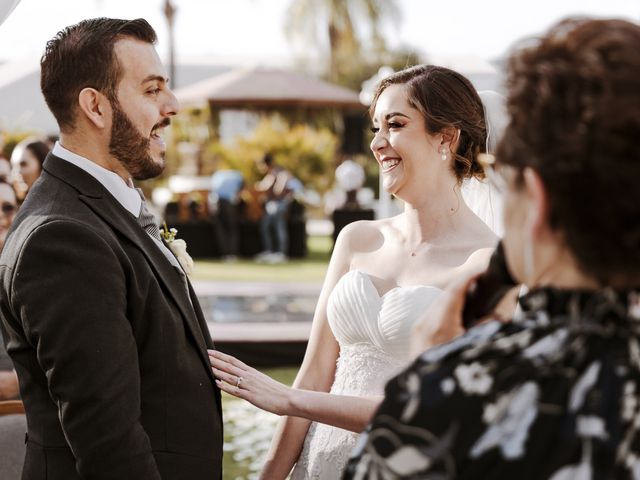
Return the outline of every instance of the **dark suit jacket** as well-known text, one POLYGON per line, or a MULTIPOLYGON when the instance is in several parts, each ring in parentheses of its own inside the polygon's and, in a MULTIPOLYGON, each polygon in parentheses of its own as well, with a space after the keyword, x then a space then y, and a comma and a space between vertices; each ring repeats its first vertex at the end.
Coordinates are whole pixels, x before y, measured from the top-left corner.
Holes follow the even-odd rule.
POLYGON ((34 480, 113 479, 123 480, 216 479, 222 476, 222 429, 220 395, 208 363, 206 349, 213 345, 195 294, 189 285, 189 297, 179 274, 132 215, 118 203, 96 179, 70 163, 49 154, 41 178, 34 185, 15 220, 0 259, 0 309, 7 348, 18 373, 28 424, 28 440, 23 479, 34 480))

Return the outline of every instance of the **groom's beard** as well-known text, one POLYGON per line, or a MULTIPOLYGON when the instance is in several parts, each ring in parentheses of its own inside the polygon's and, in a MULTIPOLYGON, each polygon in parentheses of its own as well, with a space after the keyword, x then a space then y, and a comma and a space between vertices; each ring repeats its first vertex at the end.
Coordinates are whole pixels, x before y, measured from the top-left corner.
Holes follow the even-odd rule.
MULTIPOLYGON (((150 153, 150 139, 143 137, 120 106, 118 101, 113 101, 112 104, 113 117, 109 150, 112 155, 120 162, 134 179, 139 180, 143 180, 156 177, 161 174, 164 169, 164 153, 159 161, 155 162, 150 153)), ((168 118, 159 124, 165 126, 170 123, 168 118)))

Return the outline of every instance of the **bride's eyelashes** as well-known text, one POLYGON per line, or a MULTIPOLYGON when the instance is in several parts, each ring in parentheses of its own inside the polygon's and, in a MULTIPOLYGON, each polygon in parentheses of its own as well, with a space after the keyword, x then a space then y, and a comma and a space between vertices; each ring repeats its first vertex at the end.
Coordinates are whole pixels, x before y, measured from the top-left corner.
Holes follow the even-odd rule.
MULTIPOLYGON (((387 129, 391 130, 394 129, 399 129, 405 126, 403 125, 405 124, 398 122, 391 121, 386 123, 387 129)), ((372 126, 371 128, 370 126, 370 130, 374 135, 380 131, 379 127, 372 126)))

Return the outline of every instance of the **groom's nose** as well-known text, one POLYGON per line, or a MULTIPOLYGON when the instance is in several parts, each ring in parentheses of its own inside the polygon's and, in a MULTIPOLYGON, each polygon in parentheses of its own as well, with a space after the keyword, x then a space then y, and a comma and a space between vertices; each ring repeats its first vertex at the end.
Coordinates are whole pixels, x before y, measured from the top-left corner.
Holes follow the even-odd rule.
POLYGON ((179 102, 177 98, 171 89, 167 88, 166 91, 166 97, 162 107, 161 114, 166 117, 174 116, 179 112, 180 108, 179 102))

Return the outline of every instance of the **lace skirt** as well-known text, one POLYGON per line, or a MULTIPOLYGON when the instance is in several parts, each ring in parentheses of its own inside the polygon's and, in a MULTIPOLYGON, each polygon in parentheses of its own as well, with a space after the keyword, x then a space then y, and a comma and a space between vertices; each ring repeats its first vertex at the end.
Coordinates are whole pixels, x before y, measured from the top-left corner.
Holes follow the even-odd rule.
MULTIPOLYGON (((400 370, 404 362, 394 358, 371 344, 362 343, 342 346, 337 365, 335 379, 330 393, 338 395, 361 396, 383 395, 386 382, 400 370)), ((357 442, 359 434, 339 428, 313 422, 307 434, 300 457, 291 475, 290 480, 335 480, 341 478, 349 457, 357 442)))

